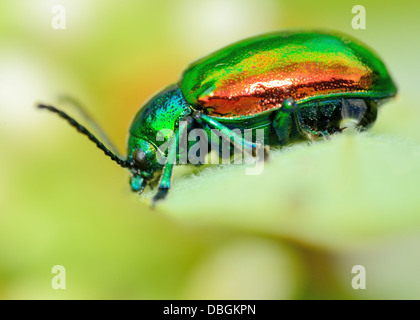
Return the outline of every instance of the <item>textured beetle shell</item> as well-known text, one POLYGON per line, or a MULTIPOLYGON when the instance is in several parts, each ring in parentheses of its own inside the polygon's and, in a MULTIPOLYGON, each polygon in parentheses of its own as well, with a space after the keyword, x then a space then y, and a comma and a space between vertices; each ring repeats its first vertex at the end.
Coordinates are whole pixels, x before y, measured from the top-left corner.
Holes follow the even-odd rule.
POLYGON ((315 32, 283 32, 265 35, 245 40, 222 49, 192 64, 184 73, 180 83, 180 87, 187 102, 197 109, 205 110, 210 116, 225 118, 245 117, 280 108, 285 98, 292 97, 298 104, 309 100, 329 98, 364 97, 378 100, 396 95, 396 87, 389 75, 385 65, 375 53, 364 45, 346 36, 315 32))

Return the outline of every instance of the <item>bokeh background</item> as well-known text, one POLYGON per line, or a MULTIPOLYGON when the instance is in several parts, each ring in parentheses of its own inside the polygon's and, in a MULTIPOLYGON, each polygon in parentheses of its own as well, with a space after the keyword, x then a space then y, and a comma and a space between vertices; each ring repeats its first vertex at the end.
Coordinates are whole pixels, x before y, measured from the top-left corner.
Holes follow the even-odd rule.
POLYGON ((420 298, 420 234, 420 173, 419 92, 418 73, 420 64, 419 19, 420 5, 418 1, 338 1, 218 0, 184 1, 38 0, 2 0, 0 7, 0 299, 242 299, 323 299, 420 298), (345 135, 326 142, 299 145, 275 152, 263 175, 255 177, 245 176, 241 168, 209 168, 178 178, 168 201, 151 211, 146 199, 141 199, 129 190, 128 173, 111 162, 87 140, 54 115, 34 109, 35 102, 56 103, 59 95, 68 95, 81 102, 104 128, 120 150, 124 150, 130 121, 145 100, 165 86, 176 81, 189 63, 212 51, 243 38, 284 28, 326 28, 348 33, 368 44, 383 58, 399 87, 399 97, 384 106, 372 131, 368 134, 345 135), (354 290, 351 285, 353 265, 365 265, 367 290, 354 290), (351 8, 362 3, 366 9, 366 30, 353 30, 351 8), (53 30, 51 8, 58 4, 66 8, 66 30, 53 30), (66 290, 54 290, 51 285, 53 265, 66 267, 66 290))

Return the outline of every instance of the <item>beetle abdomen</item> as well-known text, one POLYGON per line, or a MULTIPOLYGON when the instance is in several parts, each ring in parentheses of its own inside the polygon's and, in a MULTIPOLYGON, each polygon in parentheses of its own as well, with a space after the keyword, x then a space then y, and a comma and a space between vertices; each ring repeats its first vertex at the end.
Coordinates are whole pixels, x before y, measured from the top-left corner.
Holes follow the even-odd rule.
POLYGON ((279 108, 285 99, 291 97, 298 103, 318 99, 335 98, 366 97, 380 99, 395 95, 396 88, 383 63, 371 50, 356 41, 344 36, 312 32, 284 32, 260 36, 239 42, 216 52, 194 63, 185 72, 180 86, 187 102, 199 109, 204 109, 210 116, 231 118, 249 116, 279 108))

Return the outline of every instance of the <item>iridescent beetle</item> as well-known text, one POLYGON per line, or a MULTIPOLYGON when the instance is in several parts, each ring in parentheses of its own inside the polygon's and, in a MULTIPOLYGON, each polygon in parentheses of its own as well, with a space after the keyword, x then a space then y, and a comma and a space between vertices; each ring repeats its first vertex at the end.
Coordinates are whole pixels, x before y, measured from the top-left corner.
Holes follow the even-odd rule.
POLYGON ((219 129, 223 138, 240 145, 246 150, 255 152, 262 145, 231 134, 231 129, 264 129, 264 145, 284 145, 296 138, 314 139, 340 132, 349 125, 364 129, 370 127, 376 119, 378 106, 387 99, 396 95, 397 89, 384 64, 374 52, 359 42, 347 36, 334 33, 318 32, 287 31, 262 35, 235 43, 195 62, 186 70, 178 83, 167 88, 152 98, 140 109, 132 122, 129 133, 127 158, 123 159, 107 147, 85 128, 65 113, 51 106, 38 105, 60 115, 95 143, 104 153, 121 166, 129 169, 132 173, 131 188, 141 194, 156 172, 162 171, 158 185, 158 191, 154 197, 153 202, 165 197, 171 185, 171 177, 174 164, 181 151, 175 147, 162 152, 160 148, 162 141, 157 141, 157 133, 162 129, 173 130, 172 136, 167 136, 163 142, 170 141, 173 146, 178 146, 180 138, 185 132, 194 128, 202 128, 210 134, 210 130, 219 129), (167 164, 160 164, 157 160, 157 155, 165 155, 167 164), (185 120, 188 125, 178 128, 179 120, 185 120))

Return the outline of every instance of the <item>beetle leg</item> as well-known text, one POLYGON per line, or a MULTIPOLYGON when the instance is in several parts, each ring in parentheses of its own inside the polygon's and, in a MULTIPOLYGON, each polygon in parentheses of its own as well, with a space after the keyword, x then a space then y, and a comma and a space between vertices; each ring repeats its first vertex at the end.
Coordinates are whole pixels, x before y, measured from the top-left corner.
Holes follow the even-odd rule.
POLYGON ((276 133, 279 140, 279 145, 284 145, 288 142, 291 130, 292 124, 292 118, 294 111, 293 106, 289 104, 283 103, 282 107, 278 110, 274 116, 273 124, 273 128, 276 133))
POLYGON ((278 112, 275 116, 273 124, 275 131, 279 138, 281 146, 282 145, 286 144, 288 140, 290 133, 292 122, 292 118, 294 118, 297 128, 300 134, 304 136, 310 140, 315 140, 322 136, 326 137, 329 135, 328 132, 315 131, 305 124, 304 124, 300 110, 300 107, 294 102, 293 98, 289 98, 284 101, 282 106, 278 112))
POLYGON ((217 129, 222 137, 230 142, 231 144, 241 150, 243 146, 245 152, 252 153, 253 157, 262 154, 258 152, 263 146, 259 143, 254 143, 244 138, 233 131, 224 125, 207 115, 206 115, 199 111, 195 111, 193 116, 196 121, 201 124, 205 123, 209 127, 212 129, 217 129))
MULTIPOLYGON (((177 148, 180 144, 180 140, 188 126, 180 126, 172 139, 172 141, 168 151, 167 159, 161 174, 158 186, 158 190, 152 200, 152 208, 156 203, 156 202, 165 198, 171 186, 171 180, 173 168, 176 162, 178 152, 177 148)), ((191 124, 191 117, 187 117, 186 120, 191 124)))
POLYGON ((296 104, 292 98, 288 99, 286 99, 287 103, 292 104, 292 109, 293 107, 295 117, 296 125, 297 128, 300 133, 301 134, 310 140, 315 140, 321 137, 326 137, 330 136, 328 132, 326 131, 317 131, 313 130, 308 126, 304 123, 301 113, 301 111, 300 107, 296 104))

